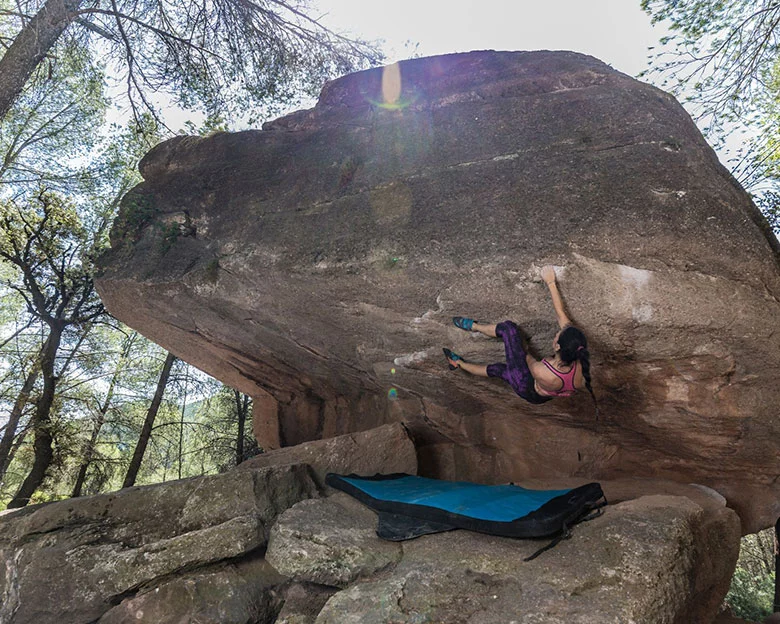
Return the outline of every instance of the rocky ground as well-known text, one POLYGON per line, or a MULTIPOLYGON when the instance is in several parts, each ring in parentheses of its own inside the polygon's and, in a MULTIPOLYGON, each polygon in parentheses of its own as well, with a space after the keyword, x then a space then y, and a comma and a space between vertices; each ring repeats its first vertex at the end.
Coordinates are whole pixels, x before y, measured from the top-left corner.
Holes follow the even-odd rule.
POLYGON ((375 535, 376 514, 345 494, 318 487, 319 476, 337 464, 341 471, 367 474, 417 471, 414 447, 403 425, 387 425, 380 429, 286 449, 263 459, 265 465, 248 465, 223 474, 128 489, 115 493, 36 506, 0 515, 0 621, 4 624, 129 624, 133 623, 264 624, 323 624, 408 622, 463 623, 628 623, 711 624, 727 590, 739 548, 739 519, 716 494, 694 486, 632 480, 603 484, 606 494, 614 497, 603 516, 576 526, 572 536, 530 562, 522 561, 547 540, 515 540, 457 530, 399 543, 382 541, 375 535))

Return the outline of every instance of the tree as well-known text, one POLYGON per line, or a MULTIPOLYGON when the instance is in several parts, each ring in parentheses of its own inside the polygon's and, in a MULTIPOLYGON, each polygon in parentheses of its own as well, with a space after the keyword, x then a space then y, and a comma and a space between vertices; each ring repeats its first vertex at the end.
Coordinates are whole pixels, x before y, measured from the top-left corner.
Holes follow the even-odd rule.
MULTIPOLYGON (((758 195, 759 204, 768 216, 777 215, 778 208, 776 190, 780 175, 780 143, 777 138, 780 127, 780 60, 777 53, 780 42, 780 0, 725 0, 714 2, 703 0, 641 0, 641 6, 652 18, 653 23, 668 22, 672 34, 661 39, 663 49, 652 59, 651 68, 643 74, 660 78, 663 86, 684 97, 689 109, 711 139, 722 144, 729 133, 739 126, 752 128, 756 135, 737 155, 733 168, 735 174, 744 185, 758 195)), ((775 231, 780 233, 775 221, 775 231)))
POLYGON ((179 404, 162 411, 162 418, 158 418, 153 431, 151 450, 145 463, 146 480, 152 482, 167 479, 170 470, 175 464, 177 476, 186 477, 225 471, 259 452, 251 430, 251 399, 211 378, 182 362, 181 373, 172 376, 171 393, 166 392, 167 400, 179 404), (178 430, 179 436, 170 435, 174 430, 178 430))
POLYGON ((44 184, 50 189, 65 192, 77 192, 84 179, 84 161, 95 149, 108 103, 103 92, 103 70, 91 60, 88 50, 75 45, 67 48, 55 59, 49 60, 37 70, 28 82, 27 88, 7 114, 0 125, 0 181, 7 190, 10 185, 16 193, 23 188, 31 189, 44 184))
POLYGON ((43 58, 55 53, 57 45, 84 44, 105 59, 119 59, 113 70, 122 77, 128 99, 136 118, 144 110, 155 112, 154 93, 164 92, 182 107, 230 116, 238 110, 266 104, 282 105, 305 91, 317 89, 327 78, 378 62, 381 56, 374 47, 362 41, 352 40, 331 31, 309 15, 306 0, 207 0, 197 3, 166 3, 159 0, 47 0, 39 9, 36 0, 18 0, 14 7, 0 11, 0 16, 13 23, 15 35, 0 63, 0 119, 6 114, 43 58))
POLYGON ((35 459, 30 472, 9 507, 25 506, 44 479, 53 455, 53 444, 50 415, 59 378, 55 371, 55 361, 65 331, 72 326, 82 327, 105 312, 94 290, 91 265, 89 257, 92 248, 74 208, 59 196, 41 190, 23 204, 8 200, 0 206, 0 258, 16 267, 16 275, 5 286, 16 292, 25 302, 29 314, 42 322, 48 330, 40 355, 40 373, 43 385, 32 419, 34 438, 35 459))
POLYGON ((205 130, 226 127, 231 117, 262 106, 284 106, 302 93, 316 90, 329 77, 378 61, 380 55, 366 42, 348 40, 320 25, 302 0, 206 0, 202 3, 165 3, 153 0, 0 0, 0 252, 0 331, 11 331, 0 339, 0 404, 11 418, 0 425, 0 472, 9 469, 1 494, 5 500, 19 487, 10 507, 24 506, 30 499, 45 500, 117 486, 126 466, 128 480, 135 482, 142 458, 152 480, 169 475, 171 456, 181 475, 202 474, 227 467, 253 452, 245 424, 249 408, 248 397, 235 397, 232 390, 195 390, 192 405, 171 397, 157 399, 157 422, 145 438, 149 448, 130 444, 143 420, 158 370, 120 371, 120 350, 102 349, 105 325, 108 321, 92 287, 92 259, 104 244, 121 197, 140 180, 134 164, 161 136, 157 106, 168 101, 206 113, 205 130), (117 69, 133 118, 129 128, 101 128, 109 102, 102 85, 117 69), (226 403, 213 413, 194 409, 208 393, 225 395, 226 403), (6 313, 6 299, 21 302, 22 311, 6 313), (179 431, 176 443, 168 432, 179 431))
POLYGON ((147 412, 141 432, 134 451, 132 459, 122 486, 124 488, 134 486, 147 446, 149 442, 154 424, 170 374, 173 363, 176 358, 169 352, 166 357, 159 376, 157 387, 154 396, 147 412))
POLYGON ((126 335, 121 348, 121 352, 109 382, 104 399, 97 408, 90 438, 85 446, 71 497, 77 497, 81 496, 88 470, 96 454, 98 439, 113 401, 115 391, 120 381, 121 376, 128 363, 131 349, 138 336, 137 331, 126 335))
MULTIPOLYGON (((92 94, 99 105, 102 100, 99 89, 93 90, 94 74, 75 61, 72 66, 56 65, 49 84, 27 90, 0 127, 0 146, 6 148, 0 189, 17 199, 7 199, 2 214, 18 227, 41 196, 48 206, 51 197, 64 204, 73 228, 57 234, 49 231, 55 219, 49 219, 40 232, 29 237, 33 250, 48 236, 47 248, 39 256, 81 274, 75 282, 67 275, 67 286, 82 285, 91 289, 92 259, 108 242, 108 228, 122 196, 141 179, 134 164, 159 136, 149 115, 142 116, 143 130, 113 127, 108 139, 97 145, 94 138, 102 121, 102 107, 88 101, 92 94), (69 237, 73 256, 56 259, 55 243, 69 237), (72 200, 66 202, 57 192, 41 191, 33 183, 35 178, 70 194, 72 200), (76 160, 73 166, 57 164, 76 160)), ((1 391, 4 397, 15 387, 15 399, 7 398, 9 421, 0 433, 0 482, 10 488, 21 470, 29 471, 29 453, 23 443, 29 428, 29 408, 42 388, 30 393, 41 376, 40 365, 49 327, 35 308, 40 299, 29 296, 34 283, 56 285, 44 263, 37 280, 26 279, 20 265, 0 256, 0 292, 3 304, 0 308, 0 330, 10 329, 13 335, 0 341, 1 369, 11 374, 1 391), (23 451, 11 479, 2 479, 18 448, 23 451), (2 319, 16 319, 12 325, 2 319)), ((88 322, 66 324, 54 357, 61 360, 56 366, 52 403, 47 426, 55 443, 48 464, 65 472, 72 456, 80 454, 80 435, 67 422, 91 411, 86 406, 101 389, 94 388, 88 393, 79 378, 98 365, 85 366, 85 345, 95 322, 104 323, 103 313, 88 322), (74 365, 74 380, 67 380, 64 375, 70 365, 74 365), (68 396, 74 387, 81 388, 81 396, 68 396)), ((20 250, 25 234, 10 226, 6 245, 16 239, 20 250)), ((57 478, 49 470, 46 475, 54 486, 40 496, 55 496, 57 478)), ((110 366, 108 350, 93 347, 110 366)), ((68 289, 50 292, 59 296, 68 289)))
POLYGON ((72 20, 81 0, 48 0, 38 13, 29 20, 13 41, 0 61, 0 120, 4 117, 34 71, 72 20))
POLYGON ((30 414, 30 406, 34 399, 34 392, 40 373, 40 341, 33 339, 30 334, 35 330, 33 320, 24 313, 23 300, 12 291, 1 286, 14 276, 13 268, 6 263, 0 262, 0 327, 9 329, 10 335, 0 342, 0 370, 4 371, 0 384, 0 409, 9 415, 1 430, 0 443, 0 486, 5 485, 8 468, 27 431, 25 424, 30 414))
POLYGON ((241 393, 238 390, 234 390, 234 395, 237 419, 236 454, 236 465, 240 464, 244 459, 245 425, 249 410, 249 396, 241 393))
POLYGON ((27 406, 31 394, 40 373, 40 359, 36 358, 31 364, 11 410, 9 414, 9 418, 3 431, 2 439, 0 439, 0 483, 4 480, 5 475, 12 458, 12 449, 24 408, 27 406))
POLYGON ((737 616, 752 621, 761 621, 772 612, 775 569, 774 571, 775 546, 773 537, 774 529, 767 529, 756 534, 744 536, 741 541, 739 557, 730 588, 725 600, 737 616))
POLYGON ((699 114, 712 116, 716 125, 742 118, 751 111, 768 86, 767 79, 771 76, 777 62, 777 47, 780 34, 780 0, 728 0, 713 2, 702 0, 642 0, 641 6, 652 18, 653 23, 667 21, 673 34, 662 39, 662 45, 672 44, 672 50, 663 50, 655 56, 653 71, 661 73, 668 80, 673 80, 672 88, 687 94, 690 102, 700 108, 699 114))

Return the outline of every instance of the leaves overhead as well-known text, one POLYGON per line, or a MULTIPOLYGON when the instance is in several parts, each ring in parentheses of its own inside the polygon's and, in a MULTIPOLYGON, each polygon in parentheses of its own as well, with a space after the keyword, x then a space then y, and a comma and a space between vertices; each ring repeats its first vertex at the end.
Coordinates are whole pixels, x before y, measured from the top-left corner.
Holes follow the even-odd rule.
POLYGON ((780 0, 737 0, 709 2, 705 0, 642 0, 642 8, 651 15, 653 23, 667 22, 673 34, 661 40, 661 44, 671 44, 671 49, 661 51, 655 57, 654 67, 647 73, 660 72, 671 82, 670 88, 687 92, 690 101, 701 107, 701 114, 712 115, 715 124, 738 117, 743 117, 753 111, 756 101, 766 89, 777 60, 778 44, 780 40, 780 0))
POLYGON ((755 194, 761 204, 767 192, 777 192, 780 181, 780 9, 780 0, 642 0, 641 6, 652 18, 653 23, 666 23, 672 34, 661 39, 662 48, 651 59, 649 68, 642 75, 659 79, 661 86, 684 98, 690 111, 716 145, 723 146, 727 138, 737 130, 748 134, 731 163, 733 172, 740 182, 755 194))
POLYGON ((25 205, 9 199, 0 205, 0 257, 17 269, 3 285, 18 293, 25 301, 28 313, 50 325, 80 323, 91 320, 103 313, 103 307, 93 289, 90 239, 73 206, 57 195, 42 190, 25 205))
POLYGON ((98 139, 98 130, 102 124, 108 102, 104 95, 102 68, 91 61, 87 50, 72 46, 63 50, 59 57, 48 60, 35 72, 26 89, 0 125, 0 181, 15 188, 37 186, 43 180, 67 190, 72 190, 80 174, 79 162, 88 158, 98 139))
MULTIPOLYGON (((230 119, 257 107, 274 112, 304 94, 313 94, 329 78, 380 62, 382 55, 374 44, 346 37, 324 26, 306 0, 204 0, 196 2, 170 2, 163 0, 98 0, 93 2, 72 2, 75 6, 61 44, 87 46, 96 58, 105 59, 108 74, 115 77, 116 86, 123 89, 135 117, 146 111, 158 116, 159 107, 171 101, 184 108, 230 119)), ((0 11, 0 19, 16 24, 16 33, 43 5, 37 0, 20 0, 17 5, 0 11)), ((14 29, 6 25, 5 33, 13 33, 14 29)))

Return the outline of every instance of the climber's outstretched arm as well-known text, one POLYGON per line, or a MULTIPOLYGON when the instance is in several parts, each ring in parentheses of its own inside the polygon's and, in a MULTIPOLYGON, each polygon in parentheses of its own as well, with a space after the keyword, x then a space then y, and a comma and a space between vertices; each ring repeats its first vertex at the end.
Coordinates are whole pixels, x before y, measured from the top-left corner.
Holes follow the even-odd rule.
POLYGON ((541 276, 549 288, 558 323, 561 329, 572 323, 566 314, 562 300, 557 288, 555 271, 552 266, 548 265, 542 268, 541 276))

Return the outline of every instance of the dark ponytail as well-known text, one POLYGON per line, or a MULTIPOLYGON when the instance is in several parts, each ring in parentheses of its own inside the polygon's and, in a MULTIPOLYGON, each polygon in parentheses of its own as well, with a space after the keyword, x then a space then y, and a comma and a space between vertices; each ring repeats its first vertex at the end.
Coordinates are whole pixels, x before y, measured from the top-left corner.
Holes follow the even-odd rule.
POLYGON ((593 400, 596 413, 596 418, 598 421, 599 410, 597 401, 591 385, 590 364, 590 357, 587 345, 587 340, 583 332, 574 326, 568 326, 561 333, 558 339, 558 344, 560 347, 560 355, 561 359, 564 363, 569 364, 577 360, 581 363, 583 376, 585 380, 585 385, 593 400))
POLYGON ((578 350, 576 357, 581 363, 583 376, 585 380, 585 384, 593 400, 596 414, 596 418, 598 421, 599 413, 599 409, 595 395, 592 388, 591 381, 590 371, 589 352, 586 347, 578 350))

